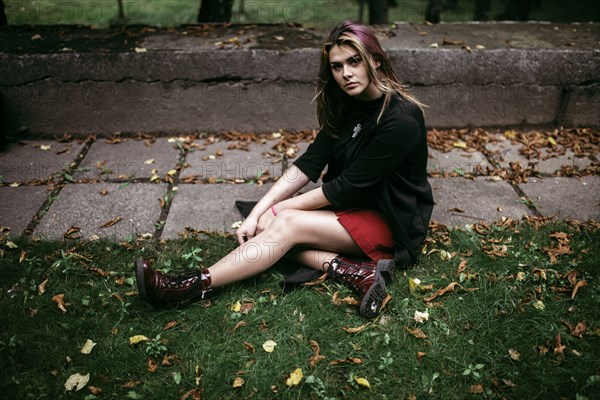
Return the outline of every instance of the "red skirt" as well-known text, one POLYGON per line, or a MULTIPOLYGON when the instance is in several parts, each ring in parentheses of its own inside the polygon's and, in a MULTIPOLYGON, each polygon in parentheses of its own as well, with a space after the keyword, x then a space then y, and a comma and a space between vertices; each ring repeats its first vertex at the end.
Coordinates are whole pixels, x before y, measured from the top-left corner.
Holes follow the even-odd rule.
POLYGON ((382 214, 375 210, 361 209, 351 210, 335 211, 339 221, 350 234, 353 239, 365 254, 372 260, 389 259, 394 258, 394 244, 393 235, 389 227, 382 214))

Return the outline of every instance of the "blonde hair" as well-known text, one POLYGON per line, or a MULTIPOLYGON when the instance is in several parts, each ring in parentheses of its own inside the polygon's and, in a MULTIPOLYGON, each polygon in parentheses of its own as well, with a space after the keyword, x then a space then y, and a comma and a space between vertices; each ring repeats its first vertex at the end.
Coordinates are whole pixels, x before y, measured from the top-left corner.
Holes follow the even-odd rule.
POLYGON ((355 49, 366 66, 369 79, 384 95, 384 101, 377 119, 378 124, 393 95, 398 94, 418 106, 422 110, 425 105, 418 101, 398 79, 388 57, 383 50, 378 40, 369 28, 361 24, 350 21, 345 21, 334 28, 322 47, 319 74, 315 94, 313 101, 317 101, 317 112, 320 129, 333 136, 338 136, 340 126, 348 110, 350 98, 339 86, 335 80, 332 73, 329 58, 329 51, 336 45, 349 45, 355 49))

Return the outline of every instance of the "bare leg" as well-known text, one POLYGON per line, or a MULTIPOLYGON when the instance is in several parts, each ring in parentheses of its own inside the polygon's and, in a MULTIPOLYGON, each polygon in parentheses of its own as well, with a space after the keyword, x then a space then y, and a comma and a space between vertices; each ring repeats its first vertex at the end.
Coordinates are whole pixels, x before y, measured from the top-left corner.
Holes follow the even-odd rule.
MULTIPOLYGON (((286 260, 292 261, 317 270, 322 271, 323 269, 323 263, 330 262, 335 258, 339 257, 340 252, 333 252, 308 248, 294 248, 285 255, 286 260)), ((357 252, 345 252, 344 255, 349 256, 364 256, 364 252, 361 251, 357 252)))
POLYGON ((316 211, 282 210, 268 229, 237 248, 209 268, 212 280, 212 287, 218 287, 254 276, 269 268, 295 246, 303 246, 323 250, 317 253, 307 253, 300 256, 310 262, 306 265, 320 269, 321 260, 327 261, 339 253, 350 254, 362 254, 360 249, 346 230, 338 221, 335 213, 328 211, 316 211))

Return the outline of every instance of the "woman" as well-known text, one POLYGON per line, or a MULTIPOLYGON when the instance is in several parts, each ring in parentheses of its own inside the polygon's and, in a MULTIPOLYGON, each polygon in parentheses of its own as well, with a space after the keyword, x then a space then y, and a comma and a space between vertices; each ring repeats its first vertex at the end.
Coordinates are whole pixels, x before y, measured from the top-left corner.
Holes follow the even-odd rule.
POLYGON ((239 246, 210 268, 175 277, 169 277, 154 270, 143 260, 136 261, 136 275, 140 295, 145 300, 156 305, 177 305, 198 299, 212 289, 259 274, 284 257, 315 269, 326 271, 329 276, 347 285, 359 295, 359 313, 368 319, 378 315, 386 295, 386 279, 390 278, 395 267, 406 267, 416 261, 417 249, 424 240, 433 205, 432 192, 426 176, 427 154, 426 132, 420 103, 407 92, 396 77, 390 62, 373 33, 365 26, 347 20, 333 29, 323 47, 316 94, 318 117, 321 128, 315 140, 256 205, 237 231, 239 246), (316 182, 327 165, 322 187, 293 196, 311 180, 316 182))

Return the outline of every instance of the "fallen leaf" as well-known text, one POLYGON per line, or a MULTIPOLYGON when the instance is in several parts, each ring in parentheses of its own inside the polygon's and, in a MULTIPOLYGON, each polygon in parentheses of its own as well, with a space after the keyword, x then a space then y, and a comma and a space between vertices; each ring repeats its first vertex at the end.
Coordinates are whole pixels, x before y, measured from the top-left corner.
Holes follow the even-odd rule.
POLYGON ((473 394, 480 394, 484 392, 484 388, 482 384, 476 384, 474 385, 473 385, 468 389, 468 393, 473 394))
POLYGON ((167 173, 167 175, 172 176, 176 175, 177 171, 178 170, 173 169, 171 171, 170 169, 167 173))
POLYGON ((148 358, 147 363, 147 370, 152 373, 154 373, 156 370, 158 366, 158 365, 152 358, 148 358))
POLYGON ((102 393, 102 389, 94 386, 89 386, 88 389, 92 395, 97 396, 101 394, 102 393))
POLYGON ((347 363, 354 364, 362 364, 363 362, 364 361, 360 358, 356 357, 348 357, 345 359, 335 360, 330 362, 330 365, 335 365, 347 363))
POLYGON ((151 182, 159 181, 160 180, 160 176, 157 174, 155 173, 151 176, 150 181, 151 182))
POLYGON ((18 247, 15 243, 11 241, 7 241, 5 244, 7 248, 14 249, 18 248, 18 247))
POLYGON ((234 327, 232 330, 232 334, 236 332, 239 328, 247 326, 249 324, 245 321, 239 321, 234 327))
POLYGON ((541 311, 545 309, 545 304, 540 300, 536 300, 538 301, 534 302, 533 307, 541 311))
POLYGON ((136 47, 134 48, 136 49, 134 49, 136 53, 146 53, 147 51, 147 49, 146 48, 136 47))
POLYGON ((254 353, 255 351, 255 350, 254 346, 250 343, 246 341, 244 341, 243 344, 245 348, 249 351, 250 351, 254 353))
POLYGON ((119 216, 112 220, 108 221, 102 225, 98 227, 99 229, 111 227, 115 225, 121 221, 123 217, 119 216))
POLYGON ((71 226, 63 235, 64 238, 67 239, 77 239, 82 238, 80 237, 82 236, 77 234, 81 232, 81 229, 77 227, 71 226))
POLYGON ((428 310, 426 310, 423 312, 416 310, 415 309, 414 320, 419 323, 423 323, 428 320, 429 316, 428 310))
POLYGON ((40 145, 40 150, 44 151, 48 151, 50 150, 52 146, 50 145, 40 145))
POLYGON ((422 359, 427 353, 419 351, 417 353, 417 360, 419 361, 423 360, 422 359))
POLYGON ((132 345, 136 345, 140 343, 149 341, 149 340, 146 336, 142 335, 135 335, 129 338, 129 344, 132 345))
POLYGON ((149 165, 154 163, 156 161, 153 159, 147 159, 149 160, 145 160, 144 163, 144 164, 149 165))
POLYGON ((286 384, 288 387, 297 386, 299 385, 303 377, 303 373, 301 368, 298 368, 291 372, 289 376, 286 380, 286 384))
POLYGON ((272 353, 274 350, 277 344, 275 341, 271 340, 268 340, 264 342, 262 346, 265 352, 272 353))
POLYGON ((179 361, 179 357, 177 355, 171 354, 165 354, 162 359, 161 364, 163 366, 171 366, 172 364, 172 362, 176 362, 179 361))
POLYGON ((233 388, 238 388, 242 387, 245 383, 245 380, 241 377, 236 377, 233 382, 232 385, 233 388))
POLYGON ((23 249, 20 253, 19 260, 19 264, 23 263, 27 258, 27 252, 24 250, 23 249))
POLYGON ((316 364, 326 357, 320 354, 320 350, 319 343, 314 340, 310 340, 310 345, 313 351, 313 354, 309 360, 309 364, 310 368, 314 368, 316 364))
POLYGON ((66 307, 67 305, 64 301, 64 294, 59 294, 52 297, 52 301, 56 303, 58 308, 64 313, 68 312, 66 307))
POLYGON ((95 267, 90 267, 87 269, 91 271, 95 274, 102 277, 108 277, 111 275, 110 272, 107 272, 99 268, 95 267))
POLYGON ((457 286, 461 288, 463 287, 457 282, 453 282, 449 284, 444 288, 438 290, 432 295, 423 299, 425 302, 429 302, 437 298, 438 297, 450 292, 454 291, 456 286, 457 286))
POLYGON ((97 343, 96 343, 89 339, 87 339, 84 345, 80 350, 81 354, 90 354, 97 343))
POLYGON ((355 379, 356 383, 360 386, 365 387, 370 389, 371 387, 369 382, 367 379, 360 377, 355 377, 355 379))
POLYGON ((508 352, 510 356, 510 358, 514 360, 515 361, 519 361, 520 359, 520 354, 517 350, 513 349, 509 349, 508 352))
POLYGON ((238 313, 241 309, 241 305, 240 301, 238 301, 235 303, 230 307, 231 311, 238 313))
POLYGON ((90 374, 82 375, 78 373, 70 375, 64 385, 66 391, 78 391, 84 388, 88 383, 90 378, 90 374))
POLYGON ((370 325, 370 322, 361 326, 352 328, 350 327, 344 327, 342 328, 345 332, 354 334, 355 333, 360 333, 370 325))
POLYGON ((464 149, 468 148, 467 147, 467 143, 460 141, 453 143, 453 147, 464 149))
POLYGON ((411 329, 405 326, 404 325, 403 329, 410 334, 419 339, 425 339, 429 337, 420 329, 418 328, 411 329))
POLYGON ((32 40, 41 40, 42 38, 42 36, 40 34, 36 34, 32 36, 31 39, 32 40))
POLYGON ((41 295, 45 293, 47 282, 48 284, 48 278, 47 278, 43 281, 37 286, 38 292, 41 295))
POLYGON ((572 299, 574 299, 579 289, 580 288, 587 285, 587 282, 584 280, 579 280, 575 285, 572 291, 571 298, 572 299))
POLYGON ((137 380, 131 380, 122 385, 123 388, 133 388, 141 384, 141 381, 137 380))

